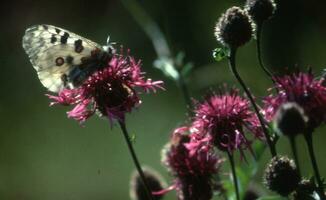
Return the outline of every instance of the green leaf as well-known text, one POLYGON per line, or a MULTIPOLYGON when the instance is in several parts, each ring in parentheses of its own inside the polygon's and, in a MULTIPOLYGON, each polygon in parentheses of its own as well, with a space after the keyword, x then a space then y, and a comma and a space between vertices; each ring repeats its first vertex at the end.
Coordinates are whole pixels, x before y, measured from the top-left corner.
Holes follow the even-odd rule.
POLYGON ((176 81, 179 80, 180 76, 181 76, 185 79, 187 79, 191 72, 193 68, 193 64, 191 63, 190 62, 185 64, 184 62, 185 54, 184 52, 179 52, 176 56, 175 58, 162 57, 154 61, 154 67, 161 70, 167 77, 171 79, 176 81))
POLYGON ((258 141, 256 142, 254 142, 252 146, 253 146, 253 150, 255 157, 255 164, 257 164, 257 162, 261 159, 262 155, 264 152, 266 148, 266 144, 262 143, 264 142, 258 141))
MULTIPOLYGON (((242 162, 238 167, 237 165, 236 170, 238 181, 239 187, 240 197, 243 198, 248 187, 250 182, 257 172, 258 170, 258 165, 259 161, 261 158, 265 149, 266 149, 266 144, 263 143, 259 141, 258 141, 253 144, 252 148, 255 155, 255 159, 251 156, 247 156, 248 162, 242 162)), ((228 199, 233 200, 235 200, 236 196, 235 195, 235 188, 233 182, 234 181, 230 178, 231 179, 225 180, 224 179, 222 183, 227 192, 228 199)))
POLYGON ((225 189, 227 197, 229 197, 226 199, 231 200, 236 200, 236 196, 235 189, 233 182, 231 179, 232 178, 225 180, 222 181, 223 188, 225 189))
POLYGON ((188 63, 184 65, 181 71, 181 75, 186 79, 187 79, 191 72, 194 66, 192 63, 188 63))
POLYGON ((283 135, 279 130, 277 127, 275 122, 270 122, 272 123, 267 123, 267 127, 268 133, 272 138, 275 145, 278 141, 280 136, 281 137, 283 135))
MULTIPOLYGON (((240 167, 236 167, 237 178, 239 189, 240 196, 241 198, 243 197, 248 185, 250 181, 250 176, 247 175, 246 171, 242 170, 240 167)), ((231 175, 230 174, 230 179, 226 180, 223 181, 223 186, 226 191, 227 191, 227 195, 229 200, 235 200, 236 198, 236 194, 233 180, 231 175)))
POLYGON ((186 54, 182 51, 180 52, 176 55, 176 56, 174 60, 175 60, 175 65, 178 66, 182 66, 184 61, 185 55, 186 54))
POLYGON ((213 50, 213 55, 214 59, 218 62, 224 59, 229 56, 230 52, 229 48, 223 47, 221 48, 217 48, 213 50))
POLYGON ((129 136, 129 140, 133 143, 137 142, 136 141, 136 134, 133 134, 129 136))
POLYGON ((266 197, 261 197, 256 200, 287 200, 287 198, 279 196, 264 196, 266 197))
POLYGON ((272 122, 268 124, 268 127, 269 135, 276 136, 274 135, 282 136, 283 134, 278 128, 276 123, 274 122, 272 122))
POLYGON ((174 64, 172 59, 166 58, 160 58, 154 61, 154 67, 161 70, 167 77, 174 80, 178 80, 179 78, 179 72, 175 69, 174 64))

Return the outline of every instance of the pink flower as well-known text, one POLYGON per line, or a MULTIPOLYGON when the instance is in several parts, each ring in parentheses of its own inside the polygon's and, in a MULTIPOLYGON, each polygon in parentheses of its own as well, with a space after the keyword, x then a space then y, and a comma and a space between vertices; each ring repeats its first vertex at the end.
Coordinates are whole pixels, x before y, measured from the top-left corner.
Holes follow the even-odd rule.
POLYGON ((278 89, 278 94, 271 94, 264 99, 264 113, 267 120, 271 121, 280 105, 284 103, 291 102, 295 102, 304 109, 305 115, 307 115, 309 119, 308 122, 308 126, 311 130, 317 127, 323 122, 325 122, 326 118, 326 88, 323 84, 324 82, 324 78, 316 79, 310 70, 308 73, 301 72, 288 75, 280 77, 274 77, 276 84, 274 87, 278 89))
POLYGON ((52 95, 48 95, 52 101, 51 105, 57 104, 66 105, 74 105, 73 109, 67 113, 69 117, 74 119, 82 123, 90 117, 96 112, 109 118, 111 122, 114 120, 124 120, 125 116, 125 113, 131 112, 133 108, 138 107, 141 103, 138 94, 138 88, 143 89, 144 92, 156 91, 157 88, 162 89, 163 81, 153 81, 150 79, 145 79, 143 75, 144 73, 140 71, 141 64, 140 62, 136 62, 134 58, 129 56, 125 57, 121 55, 115 55, 108 63, 106 67, 95 72, 85 80, 81 86, 73 89, 64 89, 59 92, 57 96, 52 95))
POLYGON ((189 149, 184 145, 190 142, 190 137, 184 132, 188 129, 185 127, 181 127, 183 128, 176 129, 172 137, 170 142, 167 146, 163 151, 163 162, 168 168, 171 173, 175 178, 173 186, 168 189, 175 189, 177 192, 179 200, 207 200, 211 199, 213 195, 213 190, 217 189, 217 184, 214 182, 213 177, 218 171, 223 160, 213 153, 212 148, 201 149, 191 154, 189 149))
POLYGON ((250 110, 250 104, 248 100, 238 95, 238 90, 233 89, 229 92, 224 94, 214 95, 208 98, 203 102, 197 104, 197 108, 195 110, 195 115, 191 130, 191 142, 192 146, 187 146, 192 149, 201 148, 201 146, 207 146, 207 143, 210 143, 222 151, 228 151, 232 153, 233 151, 238 149, 243 155, 243 150, 249 148, 251 143, 245 136, 245 131, 252 133, 253 137, 262 139, 263 137, 262 131, 258 119, 255 114, 255 113, 250 110))

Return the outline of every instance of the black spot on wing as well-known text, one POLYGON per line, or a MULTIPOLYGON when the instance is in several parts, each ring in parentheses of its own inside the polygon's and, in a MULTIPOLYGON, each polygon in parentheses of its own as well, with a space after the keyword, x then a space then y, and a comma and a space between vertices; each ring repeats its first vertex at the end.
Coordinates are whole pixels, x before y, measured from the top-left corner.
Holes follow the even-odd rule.
POLYGON ((48 26, 46 25, 42 25, 44 29, 44 30, 48 30, 48 26))
POLYGON ((57 40, 57 39, 54 34, 51 36, 51 43, 54 44, 57 40))
POLYGON ((56 66, 62 66, 64 63, 65 62, 63 58, 62 57, 58 57, 57 59, 56 57, 55 64, 56 62, 56 66))
POLYGON ((81 46, 82 45, 82 41, 83 40, 79 39, 74 42, 75 46, 81 46))
POLYGON ((66 57, 66 61, 68 64, 72 64, 72 63, 74 59, 73 57, 69 55, 69 56, 66 57))
POLYGON ((56 33, 58 34, 62 31, 60 29, 56 28, 55 29, 56 33))
POLYGON ((69 34, 66 32, 64 32, 64 35, 62 35, 60 40, 62 44, 66 44, 67 42, 67 38, 68 40, 69 34))
POLYGON ((82 40, 80 39, 79 39, 74 42, 75 48, 75 52, 80 53, 82 52, 84 48, 82 44, 82 40))

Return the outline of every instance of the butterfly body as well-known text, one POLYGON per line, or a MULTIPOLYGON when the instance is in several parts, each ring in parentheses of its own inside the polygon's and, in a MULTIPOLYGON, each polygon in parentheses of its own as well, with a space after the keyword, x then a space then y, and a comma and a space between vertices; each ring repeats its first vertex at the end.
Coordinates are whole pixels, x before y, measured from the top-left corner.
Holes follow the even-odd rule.
POLYGON ((42 84, 52 92, 57 92, 64 88, 72 88, 77 87, 94 72, 101 68, 105 67, 112 57, 114 52, 113 48, 110 44, 107 46, 102 46, 78 35, 66 30, 50 25, 37 25, 27 29, 23 38, 23 47, 28 55, 32 64, 35 69, 42 84))
POLYGON ((81 64, 72 67, 72 69, 69 73, 67 78, 67 82, 71 83, 74 87, 76 87, 83 83, 84 80, 96 71, 106 66, 107 66, 107 61, 111 59, 112 55, 104 51, 99 51, 95 54, 93 54, 89 57, 85 57, 81 60, 81 64))

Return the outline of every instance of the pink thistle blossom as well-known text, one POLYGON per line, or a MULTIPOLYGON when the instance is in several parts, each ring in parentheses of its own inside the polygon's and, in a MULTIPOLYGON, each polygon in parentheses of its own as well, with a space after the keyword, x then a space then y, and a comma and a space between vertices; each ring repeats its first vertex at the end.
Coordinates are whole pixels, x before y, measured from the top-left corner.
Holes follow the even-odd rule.
POLYGON ((317 127, 326 120, 326 88, 324 85, 324 78, 316 79, 310 70, 308 73, 300 72, 280 77, 273 77, 276 83, 274 87, 278 90, 278 94, 270 94, 269 96, 265 97, 263 101, 264 105, 264 114, 267 120, 270 121, 273 119, 276 112, 281 105, 288 102, 294 102, 301 106, 308 117, 308 128, 312 130, 317 127))
POLYGON ((216 190, 218 186, 216 182, 214 182, 213 177, 218 171, 223 160, 214 153, 212 148, 199 149, 195 152, 191 154, 189 149, 185 146, 190 140, 190 136, 184 132, 188 130, 187 126, 175 130, 172 137, 170 142, 163 151, 163 157, 162 161, 168 168, 171 174, 175 177, 173 186, 162 192, 166 192, 173 189, 177 190, 178 200, 208 200, 212 198, 213 194, 213 190, 216 190))
POLYGON ((85 80, 81 86, 71 89, 64 89, 59 92, 57 96, 53 95, 46 95, 53 101, 50 105, 58 104, 65 105, 71 105, 75 106, 71 111, 67 112, 68 117, 76 120, 82 123, 97 112, 98 113, 109 118, 111 122, 114 120, 119 120, 123 121, 125 117, 125 113, 131 112, 133 108, 138 107, 141 103, 138 94, 140 93, 137 89, 141 89, 145 92, 156 91, 156 89, 165 89, 162 87, 163 81, 153 81, 150 79, 145 79, 140 69, 141 63, 136 61, 133 57, 128 56, 126 57, 116 55, 108 62, 107 66, 95 72, 85 80))
POLYGON ((209 143, 215 146, 222 151, 227 151, 231 153, 238 149, 243 156, 243 150, 249 148, 251 151, 251 142, 245 137, 245 132, 249 132, 253 134, 253 138, 263 139, 262 129, 256 116, 255 113, 250 110, 250 102, 246 99, 238 95, 238 90, 233 89, 229 92, 224 94, 214 95, 208 98, 203 102, 197 104, 197 108, 195 110, 195 115, 191 130, 192 134, 191 135, 192 140, 188 148, 193 149, 205 147, 209 143))

